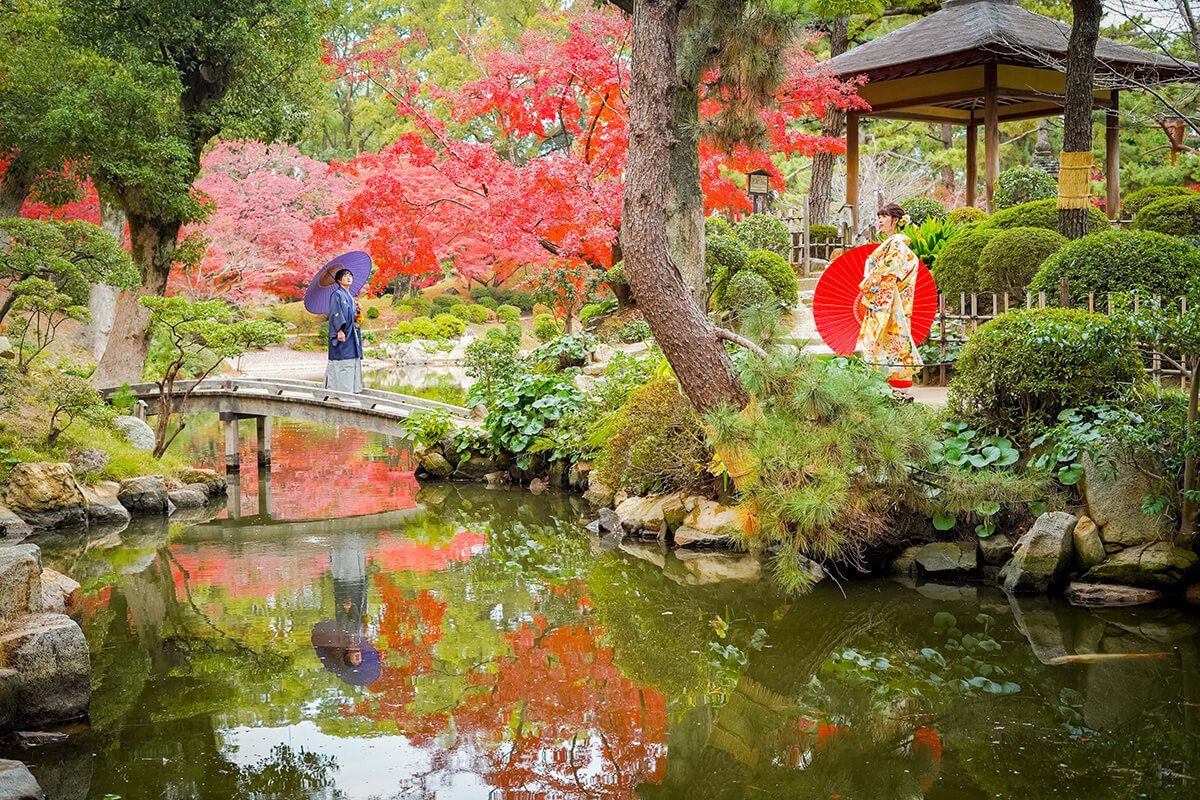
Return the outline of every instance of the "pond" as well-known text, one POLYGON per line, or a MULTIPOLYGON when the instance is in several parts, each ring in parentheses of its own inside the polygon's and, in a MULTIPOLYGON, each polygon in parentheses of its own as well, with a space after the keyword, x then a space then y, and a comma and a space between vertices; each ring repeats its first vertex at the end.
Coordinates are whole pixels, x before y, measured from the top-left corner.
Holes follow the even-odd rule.
MULTIPOLYGON (((886 579, 823 584, 806 597, 778 593, 752 557, 662 551, 656 543, 602 540, 583 529, 580 497, 446 484, 417 485, 403 443, 372 435, 276 420, 271 475, 244 474, 232 506, 213 519, 141 522, 121 532, 43 537, 44 562, 83 583, 86 609, 81 622, 92 648, 94 692, 89 726, 73 726, 68 745, 0 753, 27 761, 51 799, 102 798, 698 798, 1194 798, 1200 773, 1200 618, 1186 608, 1085 611, 1045 598, 1010 600, 992 586, 906 585, 886 579)), ((218 460, 217 424, 198 419, 186 448, 197 463, 218 460)))

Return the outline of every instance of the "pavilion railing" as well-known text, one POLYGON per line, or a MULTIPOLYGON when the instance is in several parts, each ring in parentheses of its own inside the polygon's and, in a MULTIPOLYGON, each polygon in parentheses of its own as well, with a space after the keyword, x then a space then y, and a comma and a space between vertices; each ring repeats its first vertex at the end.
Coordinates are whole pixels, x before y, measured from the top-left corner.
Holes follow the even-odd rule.
MULTIPOLYGON (((1019 309, 1045 308, 1049 305, 1060 307, 1085 307, 1071 301, 1069 285, 1064 277, 1057 299, 1045 292, 1003 293, 961 293, 956 297, 939 292, 937 312, 932 329, 923 344, 937 349, 936 361, 926 357, 927 366, 923 376, 939 385, 946 385, 959 348, 985 323, 1008 311, 1019 309)), ((1144 369, 1159 384, 1183 385, 1191 375, 1191 367, 1186 354, 1169 351, 1156 342, 1144 342, 1140 345, 1144 369)), ((1112 316, 1114 309, 1113 294, 1088 293, 1086 310, 1112 316)), ((1132 299, 1133 310, 1137 311, 1145 300, 1135 295, 1132 299)), ((1186 298, 1178 298, 1180 312, 1187 312, 1186 298)), ((1156 295, 1154 301, 1162 300, 1156 295)))

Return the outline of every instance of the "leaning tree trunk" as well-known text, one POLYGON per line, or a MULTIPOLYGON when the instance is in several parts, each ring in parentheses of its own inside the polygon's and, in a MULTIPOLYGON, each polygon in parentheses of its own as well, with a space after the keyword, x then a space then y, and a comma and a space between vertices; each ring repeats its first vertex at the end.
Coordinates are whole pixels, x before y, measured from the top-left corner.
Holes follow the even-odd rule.
MULTIPOLYGON (((831 207, 833 168, 835 160, 834 153, 819 152, 813 155, 810 185, 808 225, 828 225, 831 207)), ((848 48, 848 30, 849 14, 843 14, 830 21, 830 38, 831 58, 846 52, 848 48)), ((845 123, 845 111, 834 104, 826 104, 822 121, 821 136, 838 137, 842 135, 845 123)))
POLYGON ((700 178, 699 137, 700 123, 698 86, 683 76, 676 96, 673 127, 675 141, 671 154, 667 218, 667 234, 671 255, 697 305, 702 309, 706 308, 707 295, 705 261, 704 202, 700 178))
POLYGON ((165 290, 181 226, 180 222, 129 212, 128 217, 132 257, 142 276, 142 285, 122 293, 117 305, 116 315, 103 356, 92 377, 93 384, 101 388, 118 386, 126 382, 137 383, 141 381, 151 339, 148 327, 151 312, 138 302, 142 296, 162 296, 165 290))
POLYGON ((1090 180, 1092 165, 1092 121, 1095 50, 1099 36, 1099 24, 1104 12, 1102 0, 1072 0, 1074 20, 1068 45, 1066 64, 1064 122, 1064 140, 1058 186, 1059 229, 1068 239, 1076 239, 1088 234, 1088 212, 1090 204, 1090 180))
POLYGON ((0 188, 0 219, 18 216, 20 211, 32 189, 38 166, 35 160, 23 151, 18 151, 7 166, 0 188))
POLYGON ((636 0, 633 13, 629 137, 622 215, 622 248, 627 276, 639 307, 663 352, 678 377, 683 390, 699 411, 708 412, 727 402, 741 409, 749 401, 714 327, 696 303, 671 258, 667 234, 667 201, 673 140, 672 123, 678 86, 676 60, 679 8, 676 0, 636 0))

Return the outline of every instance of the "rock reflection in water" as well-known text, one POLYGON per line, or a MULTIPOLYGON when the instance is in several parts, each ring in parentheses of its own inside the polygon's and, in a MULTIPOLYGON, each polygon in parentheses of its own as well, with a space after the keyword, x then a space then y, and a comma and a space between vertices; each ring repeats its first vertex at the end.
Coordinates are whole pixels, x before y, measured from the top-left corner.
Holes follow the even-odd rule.
MULTIPOLYGON (((189 524, 156 520, 93 536, 60 534, 43 539, 45 565, 77 577, 86 589, 84 628, 93 649, 94 694, 89 732, 75 732, 67 746, 4 754, 29 760, 53 798, 266 797, 313 798, 839 797, 868 799, 1188 796, 1200 772, 1200 665, 1195 614, 1167 606, 1094 612, 1039 598, 1008 598, 993 587, 855 582, 792 598, 775 591, 763 563, 751 556, 670 550, 657 542, 591 537, 578 524, 583 502, 576 496, 442 484, 411 493, 407 508, 380 491, 351 517, 300 519, 250 503, 242 516, 189 524), (348 599, 363 610, 353 631, 379 653, 378 672, 364 687, 325 668, 310 635, 348 599), (1062 657, 1096 653, 1166 653, 1167 657, 1064 664, 1062 657)), ((270 491, 298 479, 277 464, 270 491)), ((328 498, 311 498, 303 508, 327 508, 328 498)))

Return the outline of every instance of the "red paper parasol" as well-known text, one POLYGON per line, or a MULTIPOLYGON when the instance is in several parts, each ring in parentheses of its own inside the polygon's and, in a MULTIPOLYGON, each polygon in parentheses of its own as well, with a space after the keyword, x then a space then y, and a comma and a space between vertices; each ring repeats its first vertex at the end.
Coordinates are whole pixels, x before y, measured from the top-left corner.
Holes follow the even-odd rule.
MULTIPOLYGON (((850 355, 856 348, 865 311, 859 287, 863 279, 867 259, 879 245, 872 243, 851 249, 836 259, 825 269, 814 292, 813 313, 817 329, 826 345, 840 355, 850 355)), ((919 344, 928 334, 936 317, 937 303, 937 289, 931 274, 922 262, 919 267, 910 322, 913 339, 919 344)))

